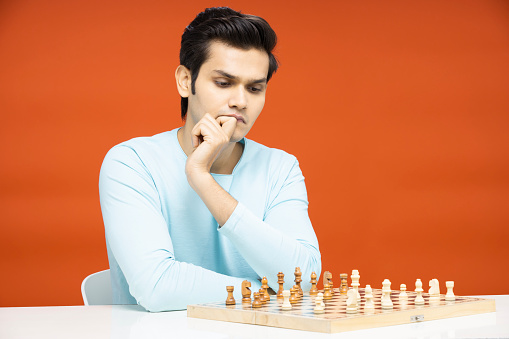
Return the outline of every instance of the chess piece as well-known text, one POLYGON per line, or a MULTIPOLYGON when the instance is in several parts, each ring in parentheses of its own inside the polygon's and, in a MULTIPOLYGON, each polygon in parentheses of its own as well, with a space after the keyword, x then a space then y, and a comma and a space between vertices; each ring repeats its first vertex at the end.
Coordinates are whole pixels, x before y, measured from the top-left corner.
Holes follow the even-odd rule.
POLYGON ((253 295, 254 300, 252 304, 252 307, 255 308, 261 308, 262 306, 262 302, 260 301, 260 297, 258 292, 254 292, 253 295))
POLYGON ((294 304, 298 302, 298 298, 296 296, 296 291, 294 287, 293 286, 290 290, 290 295, 289 302, 292 304, 294 304))
POLYGON ((364 307, 365 313, 375 312, 374 311, 375 308, 373 298, 372 289, 370 285, 366 285, 365 292, 365 296, 364 296, 366 301, 364 307))
POLYGON ((282 307, 283 310, 291 310, 292 308, 292 306, 289 300, 290 298, 290 291, 288 290, 283 290, 282 294, 283 298, 283 302, 282 307))
POLYGON ((340 288, 340 294, 343 295, 347 295, 348 289, 348 283, 347 278, 348 280, 348 274, 344 273, 340 274, 340 279, 341 283, 340 288))
POLYGON ((282 295, 284 288, 283 286, 284 282, 284 274, 281 272, 280 271, 277 275, 278 279, 277 283, 279 284, 279 289, 277 293, 277 299, 282 299, 283 297, 283 293, 282 295))
POLYGON ((406 292, 406 286, 405 284, 401 284, 400 287, 400 293, 398 297, 400 303, 406 303, 408 300, 408 296, 406 292))
POLYGON ((297 286, 297 290, 296 293, 298 293, 298 298, 300 299, 303 295, 303 291, 300 284, 301 284, 302 280, 301 278, 302 274, 300 268, 301 267, 297 267, 296 266, 294 276, 295 274, 295 282, 297 286))
POLYGON ((359 281, 360 279, 359 271, 355 269, 352 271, 351 279, 352 281, 351 285, 353 288, 357 293, 358 302, 360 305, 361 299, 361 297, 359 292, 358 289, 360 285, 359 281))
POLYGON ((244 304, 251 303, 251 289, 250 291, 251 284, 248 280, 244 280, 242 283, 241 294, 242 292, 242 303, 244 304))
POLYGON ((329 271, 325 271, 323 274, 323 280, 322 278, 323 286, 325 286, 325 284, 329 284, 330 287, 331 285, 331 279, 332 275, 329 271))
POLYGON ((318 290, 316 284, 317 286, 317 276, 315 272, 312 272, 311 276, 311 280, 310 282, 312 286, 311 287, 310 292, 309 290, 309 295, 314 296, 315 296, 318 294, 318 290))
POLYGON ((261 286, 264 290, 264 296, 265 302, 269 302, 270 300, 270 294, 268 292, 269 287, 268 284, 267 278, 264 276, 261 281, 262 285, 261 286))
POLYGON ((321 293, 317 293, 317 295, 315 299, 315 304, 314 313, 317 314, 321 314, 325 312, 325 305, 323 302, 323 294, 321 293))
POLYGON ((226 289, 228 293, 226 301, 226 305, 235 305, 236 303, 236 302, 233 296, 234 286, 226 286, 226 289))
POLYGON ((294 285, 293 287, 295 291, 295 296, 297 300, 301 300, 302 297, 299 292, 299 287, 298 285, 294 285))
POLYGON ((259 291, 259 299, 262 304, 266 304, 267 300, 265 298, 265 290, 262 288, 260 288, 259 291))
POLYGON ((454 282, 455 281, 446 281, 446 284, 447 292, 445 296, 445 300, 448 301, 453 301, 455 300, 455 296, 453 292, 454 282))
POLYGON ((350 288, 347 293, 348 298, 347 301, 347 306, 346 311, 348 314, 352 314, 357 313, 358 306, 357 297, 357 293, 354 288, 350 288))
POLYGON ((324 300, 328 300, 332 299, 332 295, 330 289, 330 285, 326 283, 324 285, 324 289, 323 298, 324 300))
POLYGON ((382 295, 381 305, 382 309, 391 309, 393 308, 393 304, 391 298, 391 288, 390 290, 391 282, 387 279, 386 278, 383 282, 382 295))
POLYGON ((421 279, 417 279, 415 284, 416 288, 415 291, 417 295, 414 301, 415 305, 424 305, 425 303, 425 301, 422 295, 423 292, 421 279))
POLYGON ((333 284, 332 277, 332 273, 328 271, 327 270, 324 274, 324 285, 325 283, 329 284, 331 294, 334 295, 333 284))
POLYGON ((437 279, 433 279, 429 281, 429 284, 430 288, 428 292, 430 296, 429 301, 430 304, 436 304, 440 302, 440 292, 439 283, 437 279))

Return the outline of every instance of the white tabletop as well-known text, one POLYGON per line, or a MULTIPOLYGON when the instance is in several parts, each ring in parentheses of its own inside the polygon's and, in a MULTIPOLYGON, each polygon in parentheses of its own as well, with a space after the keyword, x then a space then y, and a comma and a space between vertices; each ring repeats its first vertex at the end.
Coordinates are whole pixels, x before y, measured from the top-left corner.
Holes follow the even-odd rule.
POLYGON ((500 296, 480 296, 484 298, 495 298, 497 312, 410 324, 384 327, 374 329, 354 331, 335 334, 327 334, 251 325, 187 318, 186 311, 150 313, 135 305, 38 307, 0 308, 0 339, 23 338, 120 338, 124 339, 147 338, 275 338, 280 339, 315 338, 448 338, 509 338, 509 294, 500 296))

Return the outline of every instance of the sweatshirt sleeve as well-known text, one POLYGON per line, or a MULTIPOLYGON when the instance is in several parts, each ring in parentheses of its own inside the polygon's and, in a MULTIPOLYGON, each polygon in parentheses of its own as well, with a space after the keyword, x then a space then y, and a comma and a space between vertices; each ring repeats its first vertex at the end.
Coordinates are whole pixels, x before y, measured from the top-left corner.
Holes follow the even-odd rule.
MULTIPOLYGON (((255 215, 240 201, 229 219, 219 230, 225 236, 233 243, 244 258, 259 276, 274 277, 281 271, 285 274, 285 289, 289 289, 293 284, 295 267, 301 267, 303 281, 301 285, 304 290, 309 290, 311 286, 309 277, 313 271, 320 277, 321 265, 321 258, 317 239, 308 215, 308 205, 307 194, 303 175, 295 158, 290 170, 284 177, 279 178, 282 182, 278 187, 277 191, 273 193, 274 199, 270 201, 265 213, 263 220, 255 215)), ((278 289, 277 280, 269 278, 269 286, 274 290, 278 289)))
MULTIPOLYGON (((161 204, 156 185, 149 172, 134 149, 120 145, 113 148, 106 156, 101 168, 99 184, 100 200, 106 235, 110 249, 124 275, 129 286, 129 291, 139 305, 152 312, 184 309, 189 304, 219 301, 226 297, 226 285, 233 285, 235 289, 234 296, 239 301, 241 297, 241 284, 244 279, 227 276, 187 263, 175 260, 174 249, 167 225, 161 211, 161 204)), ((252 290, 257 290, 261 287, 259 282, 251 280, 252 290)))

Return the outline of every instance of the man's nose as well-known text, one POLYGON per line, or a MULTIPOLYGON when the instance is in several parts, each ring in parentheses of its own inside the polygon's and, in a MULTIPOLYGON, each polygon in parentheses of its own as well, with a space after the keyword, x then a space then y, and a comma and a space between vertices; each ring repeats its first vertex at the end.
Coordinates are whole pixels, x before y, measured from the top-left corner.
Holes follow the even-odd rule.
POLYGON ((243 86, 240 86, 233 88, 230 98, 229 102, 229 106, 232 108, 234 107, 238 109, 246 109, 248 104, 247 99, 247 95, 246 90, 243 86))

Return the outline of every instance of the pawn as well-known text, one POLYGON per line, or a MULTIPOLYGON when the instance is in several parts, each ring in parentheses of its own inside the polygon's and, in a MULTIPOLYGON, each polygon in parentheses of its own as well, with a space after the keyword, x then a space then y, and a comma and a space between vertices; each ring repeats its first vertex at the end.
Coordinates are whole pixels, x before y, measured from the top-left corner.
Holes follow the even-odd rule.
POLYGON ((265 292, 263 288, 260 288, 259 291, 259 299, 262 304, 266 304, 267 300, 265 298, 265 292))
POLYGON ((323 302, 323 294, 321 293, 317 293, 317 295, 315 299, 315 304, 314 313, 317 314, 321 314, 325 312, 325 305, 323 302))
POLYGON ((262 303, 261 303, 259 294, 258 292, 254 292, 253 295, 254 300, 252 304, 252 307, 255 308, 260 308, 262 307, 262 303))
POLYGON ((406 303, 408 300, 408 296, 406 292, 406 286, 405 284, 401 284, 400 287, 400 293, 398 297, 400 303, 406 303))
POLYGON ((318 294, 318 290, 316 284, 317 286, 317 276, 315 272, 312 272, 311 276, 311 280, 310 283, 312 284, 311 288, 309 292, 309 295, 314 296, 318 294))
POLYGON ((343 273, 341 274, 340 275, 340 279, 341 283, 340 288, 340 294, 343 295, 347 295, 348 289, 348 274, 344 273, 343 273))
POLYGON ((393 307, 393 303, 391 299, 391 291, 390 287, 391 283, 387 278, 383 282, 382 294, 381 305, 382 309, 392 309, 393 307))
POLYGON ((324 284, 324 289, 323 298, 324 300, 328 300, 332 299, 332 295, 330 289, 330 285, 328 284, 324 284))
POLYGON ((226 301, 226 305, 235 305, 236 303, 236 302, 233 296, 234 286, 227 286, 226 289, 228 293, 226 301))
POLYGON ((300 293, 299 292, 299 287, 298 285, 294 285, 293 287, 295 291, 295 297, 297 300, 297 301, 301 300, 302 297, 300 293))
POLYGON ((292 304, 294 304, 298 302, 298 300, 296 296, 296 291, 294 287, 293 286, 290 290, 290 295, 289 302, 292 304))
POLYGON ((415 291, 417 295, 414 301, 415 305, 424 305, 425 303, 425 301, 422 295, 423 291, 421 279, 417 279, 415 284, 416 288, 415 291))
POLYGON ((366 301, 364 307, 365 313, 369 313, 373 311, 374 311, 375 308, 373 298, 372 289, 370 285, 366 285, 365 292, 365 297, 366 301))
POLYGON ((446 285, 447 291, 445 298, 446 301, 453 301, 455 300, 455 296, 453 292, 454 282, 455 281, 446 281, 446 285))
POLYGON ((328 283, 330 287, 330 291, 333 296, 334 294, 334 290, 333 286, 332 273, 330 272, 328 272, 327 279, 328 280, 327 283, 328 283))
POLYGON ((283 310, 291 310, 292 308, 292 306, 289 299, 290 299, 290 291, 288 290, 283 290, 282 294, 283 298, 283 302, 282 307, 283 310))
POLYGON ((262 285, 261 286, 264 290, 264 298, 266 302, 269 302, 270 300, 270 294, 268 292, 269 287, 268 285, 268 281, 266 277, 264 276, 261 281, 262 285))

